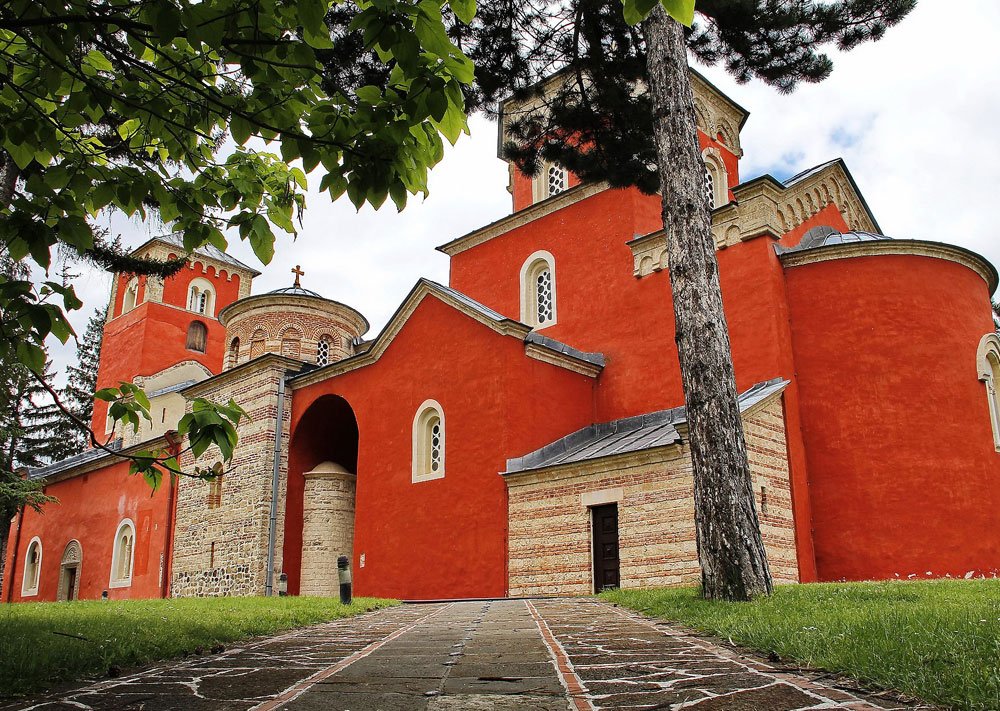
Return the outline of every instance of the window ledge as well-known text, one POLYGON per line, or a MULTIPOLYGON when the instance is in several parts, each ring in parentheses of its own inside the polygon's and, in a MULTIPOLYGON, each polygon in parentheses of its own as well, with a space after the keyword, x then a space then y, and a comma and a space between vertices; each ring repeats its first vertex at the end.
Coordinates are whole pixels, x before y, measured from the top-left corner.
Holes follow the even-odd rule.
POLYGON ((417 483, 445 478, 445 472, 444 471, 436 473, 416 474, 412 475, 411 483, 417 483))
POLYGON ((130 579, 126 580, 113 580, 109 582, 109 588, 126 588, 131 587, 132 580, 130 579))

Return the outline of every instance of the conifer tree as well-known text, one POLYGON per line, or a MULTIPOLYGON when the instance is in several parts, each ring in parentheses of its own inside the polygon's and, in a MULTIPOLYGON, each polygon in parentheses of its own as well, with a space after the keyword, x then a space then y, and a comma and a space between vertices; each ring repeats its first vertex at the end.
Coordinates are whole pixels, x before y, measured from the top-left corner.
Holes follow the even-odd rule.
MULTIPOLYGON (((62 392, 62 404, 81 421, 89 423, 92 417, 98 366, 103 336, 104 318, 101 310, 95 310, 88 322, 86 328, 77 348, 76 364, 67 367, 67 383, 62 392)), ((80 429, 71 425, 67 418, 61 418, 65 425, 68 454, 73 454, 83 451, 87 446, 86 434, 80 429)))
POLYGON ((916 0, 788 0, 697 0, 698 21, 686 29, 663 10, 694 20, 695 0, 623 0, 607 0, 497 0, 483 4, 472 26, 453 25, 451 35, 476 64, 476 83, 466 104, 487 108, 505 97, 530 100, 535 109, 504 117, 510 141, 502 149, 525 173, 534 174, 543 160, 560 163, 584 180, 605 180, 615 187, 634 186, 647 193, 661 192, 679 359, 689 423, 694 474, 697 541, 705 597, 740 601, 771 592, 772 583, 760 534, 739 407, 708 206, 704 196, 704 165, 700 156, 687 54, 709 65, 721 64, 742 83, 756 77, 786 93, 800 81, 817 82, 829 76, 833 63, 819 48, 830 43, 844 50, 877 38, 914 8, 916 0), (561 82, 542 82, 560 71, 561 82))

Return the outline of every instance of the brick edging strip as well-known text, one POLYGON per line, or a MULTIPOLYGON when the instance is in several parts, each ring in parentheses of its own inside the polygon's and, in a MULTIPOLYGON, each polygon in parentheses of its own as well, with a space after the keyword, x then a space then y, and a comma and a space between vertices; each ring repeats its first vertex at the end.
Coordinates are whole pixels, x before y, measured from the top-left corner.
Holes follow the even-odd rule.
POLYGON ((353 653, 331 666, 317 672, 293 685, 273 698, 260 703, 253 707, 248 711, 273 711, 294 700, 316 684, 332 676, 360 660, 368 656, 383 646, 427 621, 430 618, 449 608, 450 603, 425 615, 405 626, 353 653))
POLYGON ((576 711, 594 711, 595 707, 587 696, 587 691, 575 670, 560 642, 556 639, 547 624, 530 601, 524 600, 527 608, 535 622, 555 664, 561 683, 567 691, 569 697, 576 711))

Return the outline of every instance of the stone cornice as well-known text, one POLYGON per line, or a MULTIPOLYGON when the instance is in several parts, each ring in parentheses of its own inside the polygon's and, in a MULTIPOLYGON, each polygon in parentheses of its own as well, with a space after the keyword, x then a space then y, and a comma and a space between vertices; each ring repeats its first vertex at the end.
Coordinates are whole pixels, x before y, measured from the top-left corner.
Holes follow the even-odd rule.
MULTIPOLYGON (((294 377, 289 384, 294 388, 301 388, 374 363, 380 358, 424 298, 431 295, 501 335, 515 337, 523 341, 532 330, 529 326, 514 320, 496 315, 475 306, 473 302, 454 296, 451 290, 421 278, 368 349, 362 353, 294 377)), ((593 365, 566 354, 560 353, 536 344, 525 344, 526 351, 536 345, 538 349, 530 356, 557 366, 588 374, 593 365), (548 356, 540 357, 542 351, 548 352, 548 356)))
POLYGON ((227 386, 246 379, 251 373, 268 368, 282 372, 297 371, 303 367, 304 363, 298 360, 272 353, 266 353, 258 357, 228 369, 217 375, 189 386, 179 392, 186 398, 201 397, 206 393, 222 386, 227 386))
POLYGON ((453 256, 515 229, 577 203, 610 188, 606 182, 598 183, 582 183, 512 214, 437 247, 437 251, 453 256))
POLYGON ((901 255, 942 259, 960 264, 976 272, 986 283, 991 294, 995 291, 998 285, 998 274, 996 268, 981 255, 961 247, 932 241, 891 239, 828 245, 800 251, 785 253, 779 256, 784 267, 789 268, 828 261, 861 257, 901 255))
MULTIPOLYGON (((876 233, 880 230, 843 161, 835 160, 787 186, 767 174, 732 188, 735 200, 712 211, 712 232, 718 250, 760 237, 779 239, 831 204, 835 206, 851 229, 876 233)), ((634 257, 634 276, 642 277, 667 268, 664 234, 662 230, 628 241, 634 257)))
POLYGON ((602 366, 585 362, 538 344, 525 343, 525 353, 529 358, 561 367, 595 379, 603 370, 602 366))

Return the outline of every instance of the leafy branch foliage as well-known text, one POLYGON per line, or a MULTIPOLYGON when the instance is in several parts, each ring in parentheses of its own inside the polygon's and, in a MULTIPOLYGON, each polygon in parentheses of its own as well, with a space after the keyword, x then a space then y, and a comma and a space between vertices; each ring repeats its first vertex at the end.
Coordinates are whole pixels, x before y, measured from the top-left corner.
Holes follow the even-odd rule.
MULTIPOLYGON (((115 271, 168 276, 183 264, 132 259, 93 228, 95 218, 114 211, 143 221, 155 217, 181 235, 188 251, 207 244, 226 249, 226 231, 236 232, 265 264, 273 257, 276 232, 294 235, 304 208, 308 174, 320 175, 319 188, 335 199, 345 194, 358 207, 367 202, 377 208, 388 198, 401 210, 411 194, 427 194, 427 171, 443 157, 443 139, 454 143, 467 128, 462 88, 473 80, 473 64, 448 37, 443 18, 472 21, 476 0, 352 0, 348 26, 335 26, 339 16, 328 0, 14 0, 0 7, 0 247, 15 261, 50 268, 53 247, 67 248, 115 271), (332 83, 324 75, 340 35, 350 36, 381 71, 379 84, 332 83)), ((64 343, 74 335, 65 313, 83 306, 71 287, 47 280, 37 289, 27 277, 0 276, 0 360, 16 359, 38 375, 45 366, 44 339, 52 336, 64 343)), ((183 429, 194 443, 212 442, 231 456, 238 407, 205 404, 183 429)), ((148 403, 137 387, 124 385, 99 395, 111 403, 112 417, 132 428, 148 415, 148 403)), ((160 451, 132 457, 133 468, 155 481, 160 467, 175 473, 176 461, 160 451)))

